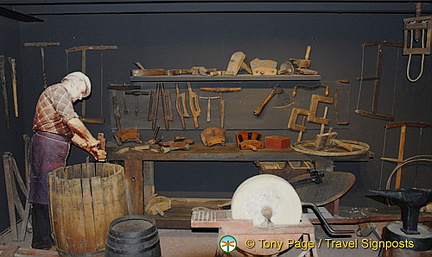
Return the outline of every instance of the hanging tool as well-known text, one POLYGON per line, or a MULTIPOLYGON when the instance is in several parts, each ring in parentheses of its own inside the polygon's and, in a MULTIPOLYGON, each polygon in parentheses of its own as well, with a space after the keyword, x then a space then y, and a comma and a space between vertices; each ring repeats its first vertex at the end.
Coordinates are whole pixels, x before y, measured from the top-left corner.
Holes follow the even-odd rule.
POLYGON ((6 127, 9 131, 10 125, 10 120, 9 109, 8 98, 6 82, 5 63, 5 57, 4 55, 0 55, 0 73, 1 79, 0 83, 1 83, 3 99, 4 107, 5 121, 6 127))
POLYGON ((281 88, 279 84, 278 86, 274 87, 267 96, 259 105, 253 112, 255 115, 259 116, 262 112, 267 103, 277 94, 281 94, 284 92, 282 88, 281 88))
POLYGON ((350 105, 350 101, 349 92, 346 96, 347 99, 348 97, 348 102, 347 107, 349 108, 343 108, 343 111, 348 114, 348 115, 341 115, 343 116, 347 116, 346 119, 347 120, 341 120, 340 117, 341 116, 339 112, 340 110, 339 104, 340 100, 340 86, 342 83, 347 84, 351 83, 350 82, 349 80, 338 80, 339 84, 336 87, 334 91, 333 101, 334 103, 334 110, 335 114, 336 122, 338 125, 348 125, 350 121, 349 122, 349 111, 346 111, 346 109, 349 109, 350 105))
POLYGON ((113 91, 111 92, 112 96, 113 112, 113 113, 116 126, 117 131, 121 130, 122 129, 120 119, 121 119, 120 112, 120 108, 118 102, 117 92, 113 91))
MULTIPOLYGON (((85 75, 87 66, 86 68, 87 59, 86 52, 89 50, 98 50, 100 51, 118 49, 118 47, 116 46, 107 46, 101 45, 99 46, 83 46, 73 47, 65 50, 67 58, 68 60, 68 55, 69 53, 81 51, 81 70, 85 75)), ((106 121, 102 118, 87 118, 86 115, 86 100, 82 100, 81 111, 81 118, 80 118, 83 122, 104 124, 103 123, 106 121)), ((102 99, 100 99, 101 103, 102 105, 102 99)), ((103 90, 101 86, 100 90, 103 90)), ((101 68, 103 67, 102 65, 101 68)))
POLYGON ((172 106, 171 93, 169 90, 165 91, 164 84, 162 83, 157 83, 156 87, 156 91, 151 91, 150 94, 148 120, 152 120, 152 129, 154 130, 156 127, 157 116, 158 112, 159 98, 161 98, 162 107, 163 111, 165 128, 168 130, 169 129, 169 125, 168 121, 173 121, 173 115, 172 106))
POLYGON ((421 16, 422 8, 422 3, 416 3, 416 17, 404 19, 404 41, 403 54, 409 56, 407 65, 406 74, 407 77, 410 82, 415 82, 419 80, 423 74, 424 68, 425 55, 429 55, 431 51, 432 24, 432 16, 421 16), (410 73, 411 60, 413 55, 421 55, 421 64, 419 73, 417 77, 413 79, 410 73), (420 33, 421 35, 421 41, 420 46, 416 47, 414 45, 414 40, 417 44, 420 40, 420 33))
POLYGON ((134 112, 136 116, 137 116, 140 111, 139 108, 139 96, 144 95, 149 95, 149 91, 145 90, 134 90, 132 91, 125 91, 126 96, 127 95, 131 95, 135 96, 135 108, 134 112))
POLYGON ((191 85, 188 81, 187 83, 189 95, 189 104, 194 122, 194 126, 195 128, 199 128, 199 124, 198 117, 200 116, 201 110, 199 105, 198 96, 193 90, 191 85))
POLYGON ((203 91, 216 92, 217 92, 221 95, 219 95, 220 111, 220 127, 224 128, 225 112, 225 101, 222 96, 223 93, 232 92, 237 92, 242 90, 242 88, 240 87, 203 87, 199 88, 203 91))
POLYGON ((117 92, 113 91, 110 93, 112 94, 112 98, 113 112, 115 123, 117 131, 113 134, 113 136, 115 140, 118 145, 122 145, 124 142, 133 141, 137 142, 138 143, 142 143, 141 139, 140 138, 140 131, 137 129, 122 129, 121 122, 120 108, 118 103, 117 92))
POLYGON ((12 74, 12 82, 13 98, 14 108, 14 112, 16 119, 19 115, 18 106, 17 84, 16 69, 16 62, 14 58, 9 57, 8 59, 11 65, 12 74))
POLYGON ((215 97, 207 97, 201 96, 198 98, 207 100, 207 112, 206 121, 209 122, 211 121, 211 100, 213 99, 217 99, 221 98, 219 96, 215 97))
POLYGON ((372 42, 362 43, 363 49, 362 66, 361 77, 357 78, 360 82, 359 93, 357 105, 355 112, 358 114, 368 117, 390 121, 394 121, 393 113, 390 115, 378 114, 378 102, 379 98, 381 77, 382 65, 384 46, 396 47, 401 48, 402 44, 384 41, 376 41, 372 42), (359 110, 359 106, 362 82, 366 80, 374 80, 374 93, 372 101, 372 111, 367 111, 359 110), (364 48, 369 46, 377 46, 377 59, 375 75, 374 77, 363 77, 364 67, 364 48))
POLYGON ((186 128, 186 124, 184 118, 189 118, 190 116, 187 109, 186 104, 186 93, 184 92, 181 93, 179 87, 178 83, 175 83, 176 95, 176 100, 175 105, 176 103, 176 109, 181 121, 182 127, 184 129, 186 128))
POLYGON ((122 93, 122 100, 124 108, 123 108, 124 110, 123 111, 124 115, 127 115, 129 111, 128 112, 126 100, 126 94, 124 90, 122 93))
POLYGON ((327 96, 329 95, 329 87, 328 85, 320 84, 318 85, 313 86, 299 85, 295 86, 292 92, 292 96, 293 98, 296 97, 298 88, 303 89, 307 91, 311 91, 316 90, 320 88, 325 88, 325 90, 324 95, 327 96))
POLYGON ((50 46, 57 46, 61 44, 58 42, 30 42, 28 43, 24 43, 24 46, 27 47, 39 47, 41 52, 42 70, 43 83, 43 87, 46 88, 47 86, 47 77, 45 65, 45 55, 44 48, 50 46))
POLYGON ((138 116, 139 110, 139 95, 137 95, 139 94, 135 95, 135 116, 138 116))

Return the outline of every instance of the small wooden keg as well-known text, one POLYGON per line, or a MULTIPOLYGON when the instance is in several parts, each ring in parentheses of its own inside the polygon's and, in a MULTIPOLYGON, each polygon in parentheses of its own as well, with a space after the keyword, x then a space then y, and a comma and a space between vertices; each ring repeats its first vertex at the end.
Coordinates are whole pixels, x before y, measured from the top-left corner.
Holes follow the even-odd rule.
POLYGON ((107 233, 111 221, 117 218, 128 214, 126 187, 124 177, 124 168, 120 165, 105 163, 84 163, 76 165, 59 168, 50 173, 48 177, 49 187, 50 201, 49 205, 52 230, 56 247, 60 256, 104 256, 105 244, 107 233))

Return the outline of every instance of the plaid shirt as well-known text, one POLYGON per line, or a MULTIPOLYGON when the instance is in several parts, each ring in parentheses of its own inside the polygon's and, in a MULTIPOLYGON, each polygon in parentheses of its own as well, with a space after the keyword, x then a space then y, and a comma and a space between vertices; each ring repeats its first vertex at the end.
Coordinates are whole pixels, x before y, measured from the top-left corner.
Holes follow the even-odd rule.
POLYGON ((74 110, 70 95, 62 84, 57 84, 51 86, 44 90, 40 97, 36 106, 36 110, 33 123, 33 130, 43 131, 66 136, 72 139, 73 133, 66 123, 71 119, 79 117, 74 110))

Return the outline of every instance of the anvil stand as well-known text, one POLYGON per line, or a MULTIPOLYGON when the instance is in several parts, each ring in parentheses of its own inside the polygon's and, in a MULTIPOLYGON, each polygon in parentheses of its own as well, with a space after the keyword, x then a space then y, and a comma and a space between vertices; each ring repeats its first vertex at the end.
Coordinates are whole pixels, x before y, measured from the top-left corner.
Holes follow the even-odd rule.
POLYGON ((406 242, 406 240, 413 242, 413 247, 399 248, 391 248, 382 252, 380 256, 386 257, 393 256, 400 256, 409 257, 413 256, 420 257, 432 256, 432 233, 428 227, 418 223, 420 208, 424 206, 429 202, 432 201, 432 190, 428 189, 420 189, 413 188, 409 189, 382 190, 369 190, 372 192, 400 203, 403 205, 402 210, 402 224, 399 222, 391 222, 386 225, 383 232, 383 240, 388 241, 402 241, 406 242))

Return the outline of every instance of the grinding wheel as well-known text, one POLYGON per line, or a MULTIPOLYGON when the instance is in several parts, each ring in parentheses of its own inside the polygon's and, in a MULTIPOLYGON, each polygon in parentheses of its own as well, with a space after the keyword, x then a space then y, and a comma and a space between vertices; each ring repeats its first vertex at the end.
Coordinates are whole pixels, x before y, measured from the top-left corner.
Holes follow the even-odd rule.
POLYGON ((231 209, 233 219, 242 219, 253 220, 254 226, 291 225, 297 224, 301 221, 302 207, 300 199, 293 187, 284 179, 274 175, 268 174, 261 174, 250 178, 244 181, 236 190, 232 198, 231 209))

